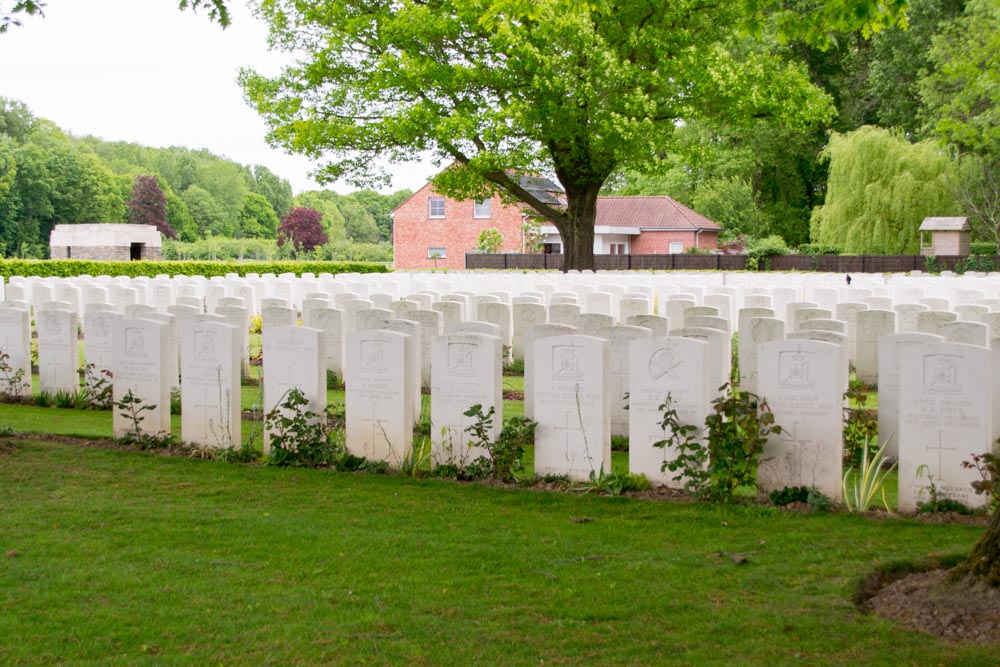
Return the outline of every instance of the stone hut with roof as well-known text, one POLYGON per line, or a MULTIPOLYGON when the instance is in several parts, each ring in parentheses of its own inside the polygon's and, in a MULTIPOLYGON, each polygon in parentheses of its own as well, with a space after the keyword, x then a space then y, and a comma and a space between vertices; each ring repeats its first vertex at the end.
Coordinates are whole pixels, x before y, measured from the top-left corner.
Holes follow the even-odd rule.
POLYGON ((82 224, 56 224, 50 235, 50 258, 55 259, 70 259, 116 261, 145 260, 162 260, 162 235, 155 225, 103 223, 84 223, 82 224))

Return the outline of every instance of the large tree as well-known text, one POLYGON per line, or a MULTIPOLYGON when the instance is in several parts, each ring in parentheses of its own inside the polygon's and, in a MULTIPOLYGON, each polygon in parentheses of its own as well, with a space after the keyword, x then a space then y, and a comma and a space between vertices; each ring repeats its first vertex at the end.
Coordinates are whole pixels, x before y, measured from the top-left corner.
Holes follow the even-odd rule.
POLYGON ((404 161, 425 150, 454 165, 434 178, 437 188, 452 196, 481 198, 496 190, 526 204, 558 229, 564 245, 567 268, 591 269, 596 199, 606 179, 622 166, 644 167, 669 147, 675 127, 689 119, 714 118, 737 124, 760 116, 792 126, 830 117, 830 100, 811 83, 804 68, 791 61, 779 38, 793 34, 821 42, 830 28, 876 27, 906 3, 856 0, 787 3, 740 0, 725 2, 638 0, 441 0, 433 2, 372 3, 367 0, 262 0, 258 11, 270 23, 273 46, 297 52, 299 59, 275 78, 244 70, 240 78, 249 101, 268 122, 272 142, 323 161, 317 176, 328 179, 346 176, 358 184, 386 181, 382 161, 404 161), (518 173, 553 173, 565 191, 566 207, 522 186, 518 173))
POLYGON ((140 175, 135 178, 132 190, 132 194, 127 204, 128 212, 128 223, 133 224, 143 224, 155 226, 161 233, 169 238, 176 239, 177 235, 170 226, 167 219, 167 198, 154 175, 140 175))
POLYGON ((915 254, 919 249, 919 225, 925 217, 955 215, 959 213, 959 205, 953 193, 957 167, 949 154, 941 152, 935 142, 927 141, 911 144, 901 134, 878 128, 866 126, 850 133, 833 135, 825 154, 831 162, 825 203, 813 212, 811 237, 814 242, 838 246, 846 252, 860 254, 915 254))

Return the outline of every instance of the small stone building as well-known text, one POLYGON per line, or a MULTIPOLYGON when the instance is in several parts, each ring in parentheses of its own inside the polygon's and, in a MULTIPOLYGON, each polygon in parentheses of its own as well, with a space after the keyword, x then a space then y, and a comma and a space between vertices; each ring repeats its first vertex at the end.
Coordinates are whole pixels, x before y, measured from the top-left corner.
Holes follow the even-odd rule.
POLYGON ((966 256, 970 255, 971 228, 966 217, 926 217, 919 227, 920 237, 920 254, 927 256, 966 256), (926 234, 930 234, 930 244, 926 240, 926 234))
POLYGON ((162 260, 162 235, 154 225, 130 224, 86 223, 84 224, 60 224, 55 226, 50 235, 50 258, 55 259, 72 259, 118 261, 143 260, 162 260))

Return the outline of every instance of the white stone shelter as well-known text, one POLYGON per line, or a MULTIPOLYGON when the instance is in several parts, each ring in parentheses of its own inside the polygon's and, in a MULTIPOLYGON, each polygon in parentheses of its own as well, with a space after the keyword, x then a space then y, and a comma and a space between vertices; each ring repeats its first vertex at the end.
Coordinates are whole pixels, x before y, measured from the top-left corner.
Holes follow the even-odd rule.
POLYGON ((50 258, 55 259, 77 259, 115 261, 146 260, 162 260, 162 236, 154 225, 106 223, 85 223, 81 224, 57 224, 50 234, 50 258))

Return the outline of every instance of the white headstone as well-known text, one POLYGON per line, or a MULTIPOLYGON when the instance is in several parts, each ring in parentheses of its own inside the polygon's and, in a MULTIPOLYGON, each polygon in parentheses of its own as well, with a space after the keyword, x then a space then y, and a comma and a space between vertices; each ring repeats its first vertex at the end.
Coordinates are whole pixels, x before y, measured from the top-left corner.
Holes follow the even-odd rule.
POLYGON ((858 312, 856 322, 856 352, 854 358, 856 376, 857 380, 866 384, 874 385, 879 383, 878 373, 879 369, 878 355, 880 337, 895 334, 895 312, 888 310, 877 310, 873 309, 858 312))
POLYGON ((843 446, 842 435, 842 397, 847 388, 847 366, 846 357, 841 347, 817 341, 787 340, 762 344, 758 350, 759 395, 768 402, 782 433, 771 433, 764 448, 757 474, 758 489, 766 493, 786 487, 803 486, 815 488, 836 502, 841 499, 843 446))
POLYGON ((75 397, 80 388, 77 316, 75 311, 43 308, 36 313, 36 324, 38 343, 39 384, 41 392, 53 395, 58 394, 65 394, 75 397))
MULTIPOLYGON (((141 434, 169 434, 171 430, 170 409, 170 392, 172 380, 168 373, 172 352, 169 345, 169 323, 146 318, 130 319, 115 319, 112 325, 114 356, 113 399, 116 404, 122 402, 130 392, 134 398, 142 402, 135 405, 140 420, 138 427, 141 434)), ((116 407, 113 411, 113 427, 115 438, 135 433, 136 423, 116 407)))
POLYGON ((493 407, 492 428, 489 434, 490 442, 495 442, 499 435, 503 420, 502 387, 502 348, 499 338, 474 334, 435 335, 432 342, 431 422, 432 455, 435 465, 450 464, 463 469, 482 456, 487 456, 487 451, 474 442, 471 434, 467 430, 476 420, 463 414, 475 405, 479 404, 484 415, 493 407))
POLYGON ((991 451, 993 444, 992 415, 992 386, 990 350, 974 346, 948 343, 936 343, 907 347, 900 352, 901 384, 899 430, 899 509, 904 512, 915 511, 919 502, 929 500, 929 489, 932 482, 939 496, 956 500, 970 507, 980 506, 988 502, 988 496, 976 496, 970 483, 980 478, 977 471, 962 468, 961 463, 970 459, 972 455, 991 451))
POLYGON ((203 321, 190 318, 180 324, 181 368, 181 418, 182 438, 185 442, 220 448, 239 447, 242 440, 241 428, 240 355, 242 344, 239 329, 224 323, 203 321))
MULTIPOLYGON (((308 402, 302 409, 315 413, 321 419, 327 404, 326 371, 322 332, 310 327, 286 326, 275 326, 262 332, 263 361, 264 407, 265 416, 273 410, 280 410, 291 390, 298 389, 308 402)), ((271 431, 264 429, 264 454, 268 454, 270 450, 271 431)))
POLYGON ((612 436, 628 437, 629 433, 629 398, 625 395, 629 392, 630 346, 634 341, 653 337, 647 328, 621 325, 599 329, 592 335, 609 341, 610 345, 609 361, 610 365, 608 390, 610 394, 609 399, 611 403, 611 430, 612 436))
POLYGON ((909 347, 942 341, 941 337, 928 334, 907 332, 884 336, 879 339, 878 428, 879 446, 886 444, 884 456, 898 458, 901 361, 901 351, 909 347))
POLYGON ((412 444, 412 428, 414 422, 412 392, 412 363, 408 355, 407 335, 387 330, 370 330, 351 333, 346 338, 345 370, 347 423, 346 428, 346 448, 349 453, 375 461, 384 461, 398 468, 409 454, 412 444))
POLYGON ((24 308, 0 307, 0 359, 3 363, 0 369, 0 392, 17 396, 31 396, 30 312, 24 308))
POLYGON ((664 464, 675 459, 678 452, 668 447, 655 447, 654 443, 668 439, 661 426, 663 415, 661 408, 669 394, 671 407, 677 411, 680 423, 704 429, 705 417, 711 412, 711 397, 714 388, 710 386, 708 353, 710 348, 707 343, 693 339, 671 336, 637 340, 632 343, 630 356, 629 439, 629 473, 644 475, 654 484, 683 488, 683 481, 673 480, 677 473, 664 469, 664 464))
POLYGON ((541 338, 534 342, 534 367, 536 427, 534 472, 538 475, 565 475, 573 480, 586 480, 610 469, 610 397, 607 391, 609 384, 609 342, 592 337, 571 335, 541 338))

